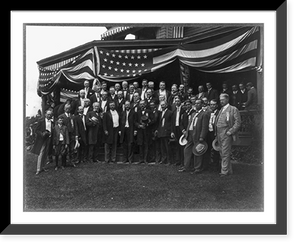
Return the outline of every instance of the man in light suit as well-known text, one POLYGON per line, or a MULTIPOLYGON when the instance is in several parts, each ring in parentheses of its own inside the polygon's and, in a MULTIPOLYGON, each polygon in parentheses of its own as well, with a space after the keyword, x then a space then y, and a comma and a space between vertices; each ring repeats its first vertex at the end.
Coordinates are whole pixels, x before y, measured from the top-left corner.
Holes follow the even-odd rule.
POLYGON ((197 99, 195 103, 196 110, 188 124, 187 131, 185 131, 185 137, 188 142, 184 149, 184 166, 177 171, 180 172, 184 172, 188 171, 191 166, 191 162, 194 161, 194 167, 192 170, 192 174, 197 174, 202 173, 204 168, 203 159, 203 155, 199 156, 193 156, 193 149, 194 145, 198 142, 203 142, 205 139, 208 132, 209 119, 210 113, 207 111, 203 110, 202 105, 202 99, 197 99))
POLYGON ((220 94, 220 103, 222 107, 216 119, 215 123, 216 137, 219 145, 221 149, 220 151, 221 163, 221 170, 220 177, 227 176, 234 173, 233 172, 230 157, 231 153, 231 149, 233 142, 238 142, 238 130, 241 125, 241 117, 239 112, 237 108, 229 104, 229 94, 220 94))

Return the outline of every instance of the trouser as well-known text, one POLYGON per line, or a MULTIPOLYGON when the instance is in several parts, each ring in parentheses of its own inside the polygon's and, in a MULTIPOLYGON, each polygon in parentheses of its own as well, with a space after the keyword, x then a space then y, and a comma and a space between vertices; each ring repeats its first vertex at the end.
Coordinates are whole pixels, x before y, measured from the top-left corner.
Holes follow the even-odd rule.
POLYGON ((112 144, 105 143, 105 147, 104 145, 105 151, 105 162, 108 163, 110 161, 115 162, 116 160, 117 141, 118 135, 118 128, 113 128, 113 140, 112 144))
POLYGON ((218 168, 219 164, 220 155, 219 152, 214 150, 212 146, 212 142, 214 141, 215 137, 214 131, 209 131, 207 135, 206 139, 208 146, 208 148, 205 154, 204 155, 204 162, 209 165, 211 169, 214 168, 214 169, 218 168))
POLYGON ((164 163, 168 164, 170 162, 169 151, 169 137, 161 137, 159 138, 160 142, 161 155, 161 159, 162 163, 164 163))
POLYGON ((75 148, 74 150, 75 144, 75 138, 74 134, 69 132, 69 152, 68 150, 69 156, 69 162, 73 162, 75 158, 74 156, 75 154, 75 148))
POLYGON ((46 139, 43 144, 40 151, 37 162, 37 172, 41 171, 41 168, 42 170, 44 166, 45 166, 48 153, 50 142, 51 141, 50 137, 46 139))
POLYGON ((220 144, 221 148, 220 152, 221 162, 221 173, 226 175, 230 174, 234 174, 233 173, 231 162, 231 154, 232 140, 233 142, 232 136, 229 136, 225 133, 227 132, 227 128, 217 128, 217 135, 218 143, 220 144))
POLYGON ((84 161, 87 157, 87 145, 81 140, 79 140, 79 144, 80 144, 79 148, 77 148, 77 158, 79 162, 84 161))
POLYGON ((187 131, 189 132, 188 135, 187 141, 188 141, 184 148, 184 168, 187 170, 191 168, 191 163, 194 158, 193 158, 194 156, 192 150, 194 145, 192 137, 192 131, 187 131))
POLYGON ((174 156, 175 160, 175 163, 182 166, 184 165, 184 146, 181 146, 179 143, 179 138, 180 138, 182 134, 180 129, 177 125, 175 128, 175 135, 176 141, 174 143, 175 152, 174 156))
POLYGON ((127 161, 132 162, 133 160, 133 149, 132 151, 133 144, 130 140, 130 132, 129 128, 125 128, 124 132, 123 149, 123 156, 124 161, 127 161))
POLYGON ((139 157, 140 162, 145 161, 143 162, 147 162, 148 152, 148 142, 149 142, 147 134, 147 130, 142 130, 138 131, 141 132, 142 138, 142 142, 143 143, 139 144, 139 149, 140 159, 139 157))

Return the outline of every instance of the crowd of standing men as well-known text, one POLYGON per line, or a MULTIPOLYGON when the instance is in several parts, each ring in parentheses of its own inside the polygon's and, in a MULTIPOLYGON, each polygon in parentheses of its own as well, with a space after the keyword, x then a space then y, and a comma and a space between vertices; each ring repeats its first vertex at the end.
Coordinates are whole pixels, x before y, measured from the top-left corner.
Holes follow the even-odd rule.
POLYGON ((37 137, 32 152, 38 155, 37 170, 36 175, 43 171, 48 158, 55 157, 55 171, 61 166, 62 170, 67 164, 67 155, 69 164, 75 167, 80 163, 89 162, 104 162, 108 164, 115 163, 117 146, 123 146, 123 163, 134 163, 134 153, 138 150, 139 158, 136 164, 145 164, 178 165, 178 172, 190 172, 195 175, 206 169, 220 170, 220 176, 225 176, 233 173, 230 161, 231 147, 238 138, 237 133, 241 123, 239 110, 256 108, 257 100, 256 90, 251 83, 243 84, 233 85, 231 91, 224 82, 222 92, 213 89, 211 83, 206 83, 206 92, 204 85, 199 85, 197 94, 194 94, 192 88, 185 89, 184 85, 173 84, 170 91, 166 89, 165 81, 160 81, 158 90, 154 90, 154 82, 143 79, 141 89, 138 82, 128 85, 128 82, 124 81, 108 88, 107 82, 97 83, 91 87, 89 81, 84 82, 84 87, 79 93, 74 112, 68 102, 64 104, 64 113, 53 119, 53 113, 51 109, 46 110, 45 115, 38 123, 36 129, 37 137), (205 154, 200 156, 194 155, 193 148, 198 142, 207 143, 208 148, 205 154), (105 156, 104 161, 99 161, 99 150, 100 146, 104 146, 105 156), (218 152, 212 148, 212 144, 215 139, 220 147, 218 152), (187 141, 185 145, 181 145, 179 141, 182 135, 187 141), (58 162, 61 156, 61 163, 58 162))

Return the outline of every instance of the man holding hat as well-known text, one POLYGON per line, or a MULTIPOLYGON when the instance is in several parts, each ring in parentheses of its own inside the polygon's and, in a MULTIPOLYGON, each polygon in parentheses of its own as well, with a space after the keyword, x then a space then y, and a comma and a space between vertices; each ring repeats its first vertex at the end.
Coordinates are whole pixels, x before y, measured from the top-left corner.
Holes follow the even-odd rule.
POLYGON ((203 155, 207 149, 207 145, 205 141, 204 141, 208 132, 209 118, 210 117, 209 112, 202 110, 202 99, 197 99, 195 103, 196 112, 193 115, 191 119, 188 124, 187 129, 185 132, 186 138, 188 142, 184 149, 184 167, 180 168, 177 172, 186 172, 190 168, 192 160, 194 161, 194 170, 191 174, 200 174, 203 170, 203 155), (203 148, 201 151, 197 151, 197 146, 200 144, 203 148), (194 155, 194 150, 196 150, 196 155, 194 155))
POLYGON ((229 104, 229 95, 221 93, 220 98, 220 103, 222 107, 217 117, 215 122, 216 136, 218 143, 220 147, 221 167, 221 171, 220 175, 221 177, 229 175, 233 173, 230 156, 231 156, 231 149, 233 142, 237 142, 238 138, 237 132, 240 127, 241 123, 241 117, 239 112, 237 108, 229 104))

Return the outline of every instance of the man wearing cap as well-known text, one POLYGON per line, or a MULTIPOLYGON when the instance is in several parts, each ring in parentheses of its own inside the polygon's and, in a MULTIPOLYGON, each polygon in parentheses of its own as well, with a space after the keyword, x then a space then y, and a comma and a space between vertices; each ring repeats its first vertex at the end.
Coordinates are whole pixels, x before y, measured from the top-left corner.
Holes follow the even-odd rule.
POLYGON ((220 94, 220 103, 222 107, 217 117, 215 122, 216 136, 219 146, 220 144, 221 169, 221 173, 219 173, 221 177, 229 175, 233 173, 230 156, 231 156, 231 150, 232 144, 238 140, 238 130, 241 124, 241 117, 239 112, 237 108, 229 104, 229 94, 220 94))
POLYGON ((195 103, 196 111, 189 122, 187 127, 187 131, 185 131, 185 135, 188 142, 184 149, 184 166, 177 171, 180 172, 184 172, 188 171, 191 165, 192 159, 194 163, 194 169, 191 174, 198 174, 202 172, 204 168, 203 161, 203 155, 197 156, 193 156, 193 147, 200 142, 204 142, 208 131, 209 119, 209 112, 202 109, 202 100, 197 99, 195 103))

